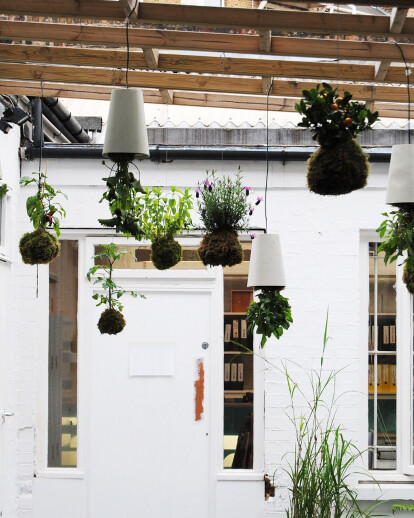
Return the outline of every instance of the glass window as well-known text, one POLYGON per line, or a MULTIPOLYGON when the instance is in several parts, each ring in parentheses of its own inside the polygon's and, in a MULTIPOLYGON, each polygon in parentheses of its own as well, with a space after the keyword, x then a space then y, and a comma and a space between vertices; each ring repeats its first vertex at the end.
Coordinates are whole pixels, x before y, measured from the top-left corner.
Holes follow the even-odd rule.
POLYGON ((369 422, 368 426, 369 464, 369 469, 396 470, 397 426, 397 368, 396 345, 397 341, 396 322, 396 262, 384 264, 384 253, 378 254, 378 243, 370 243, 369 250, 369 321, 368 344, 368 412, 369 422))
POLYGON ((244 253, 244 261, 239 265, 224 269, 224 413, 224 468, 237 469, 253 469, 253 463, 253 335, 247 332, 245 316, 246 310, 253 298, 253 292, 251 288, 247 288, 247 281, 251 243, 243 243, 244 253))
POLYGON ((61 244, 61 254, 50 264, 49 271, 49 393, 48 418, 48 467, 77 467, 77 461, 77 317, 78 295, 78 241, 63 240, 61 244))

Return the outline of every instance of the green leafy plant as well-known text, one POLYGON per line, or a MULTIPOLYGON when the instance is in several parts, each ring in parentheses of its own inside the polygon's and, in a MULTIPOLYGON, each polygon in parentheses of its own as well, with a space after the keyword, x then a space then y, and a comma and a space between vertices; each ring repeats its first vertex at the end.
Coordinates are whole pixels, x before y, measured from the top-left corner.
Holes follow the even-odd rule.
POLYGON ((404 504, 394 504, 392 508, 392 513, 394 514, 399 511, 407 511, 414 512, 414 505, 404 504))
POLYGON ((290 404, 287 411, 288 416, 293 426, 295 435, 295 448, 293 454, 293 459, 285 470, 289 480, 288 488, 290 495, 289 507, 286 511, 287 518, 352 518, 372 516, 378 501, 363 509, 358 505, 357 494, 349 477, 361 471, 366 474, 364 470, 355 467, 362 454, 352 441, 345 437, 342 427, 336 424, 336 411, 339 399, 335 392, 336 377, 340 371, 327 371, 324 367, 324 357, 328 338, 327 333, 328 317, 324 329, 323 350, 318 369, 313 369, 308 375, 311 392, 308 398, 305 392, 293 379, 285 365, 284 370, 290 397, 290 404), (333 383, 333 390, 329 390, 333 383))
POLYGON ((47 168, 45 172, 32 173, 36 177, 22 177, 20 181, 21 185, 26 186, 32 184, 36 184, 37 188, 36 194, 28 197, 26 201, 26 210, 35 230, 29 233, 25 233, 20 240, 19 245, 19 249, 24 263, 29 264, 45 264, 49 263, 59 255, 60 249, 60 245, 56 237, 48 232, 46 228, 52 228, 58 237, 60 236, 60 219, 66 215, 65 209, 62 206, 55 198, 59 196, 67 197, 62 191, 55 189, 47 183, 47 168))
MULTIPOLYGON (((118 159, 112 167, 106 166, 111 172, 109 176, 103 179, 106 183, 107 189, 104 193, 100 201, 104 200, 108 201, 112 218, 98 220, 100 224, 106 227, 115 227, 116 231, 129 237, 132 236, 139 240, 143 235, 143 231, 140 227, 139 223, 141 207, 139 201, 140 197, 144 192, 140 182, 130 170, 130 165, 132 162, 128 159, 118 159)), ((105 160, 101 163, 105 165, 105 160)))
POLYGON ((9 190, 7 184, 1 184, 0 187, 0 199, 1 201, 9 190))
POLYGON ((278 290, 270 289, 262 289, 258 296, 258 301, 253 301, 247 309, 246 320, 249 332, 253 333, 255 327, 256 333, 262 335, 261 344, 263 348, 267 340, 272 335, 279 339, 283 334, 284 330, 288 329, 293 321, 291 313, 291 308, 288 301, 278 290))
POLYGON ((106 305, 106 310, 102 313, 98 323, 98 328, 102 334, 118 334, 124 327, 126 323, 122 314, 123 305, 120 299, 125 293, 129 293, 134 298, 140 297, 145 298, 145 296, 134 291, 130 290, 125 290, 112 279, 113 273, 114 263, 129 252, 122 250, 118 250, 116 244, 111 243, 107 245, 99 245, 100 251, 92 257, 99 263, 91 267, 87 273, 87 278, 89 282, 93 281, 93 285, 99 285, 105 293, 96 293, 91 297, 97 301, 96 306, 106 305), (96 278, 92 277, 98 272, 96 278))
MULTIPOLYGON (((206 231, 198 251, 200 258, 205 265, 213 265, 231 266, 241 263, 243 259, 243 252, 238 237, 237 230, 248 230, 249 218, 255 209, 249 201, 250 187, 243 187, 240 167, 233 178, 228 176, 216 177, 215 171, 207 172, 207 178, 196 188, 196 194, 198 209, 202 222, 206 231)), ((262 199, 258 197, 254 205, 258 205, 262 199)))
POLYGON ((164 192, 160 186, 152 189, 145 188, 145 194, 139 199, 141 214, 140 224, 143 232, 142 236, 151 241, 151 260, 158 269, 167 269, 178 263, 182 257, 182 250, 181 246, 174 238, 191 225, 191 216, 190 212, 193 207, 193 200, 189 188, 182 191, 173 186, 170 193, 164 192))
POLYGON ((352 101, 352 94, 346 90, 343 96, 340 96, 337 88, 333 89, 330 84, 324 82, 309 90, 302 90, 303 99, 300 102, 295 104, 295 108, 303 117, 302 121, 297 125, 301 127, 311 128, 313 132, 313 139, 317 141, 319 145, 329 147, 334 146, 341 141, 354 138, 360 133, 371 127, 371 126, 378 118, 378 112, 372 113, 364 104, 352 101))

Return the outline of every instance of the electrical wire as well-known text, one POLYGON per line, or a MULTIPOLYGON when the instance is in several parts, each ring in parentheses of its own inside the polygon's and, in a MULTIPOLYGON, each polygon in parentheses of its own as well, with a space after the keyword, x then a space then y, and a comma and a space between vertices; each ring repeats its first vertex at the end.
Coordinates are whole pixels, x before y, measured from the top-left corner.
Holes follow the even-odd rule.
POLYGON ((405 65, 407 82, 407 96, 408 104, 407 108, 408 116, 408 142, 410 145, 411 141, 410 125, 411 121, 411 105, 410 82, 410 71, 402 48, 398 42, 394 40, 390 40, 395 44, 396 44, 400 52, 405 65))
POLYGON ((266 171, 265 192, 264 201, 265 223, 265 232, 266 234, 268 229, 267 206, 267 196, 268 188, 269 166, 269 98, 273 85, 273 78, 267 91, 266 106, 266 171))
POLYGON ((128 88, 129 87, 128 82, 128 75, 130 58, 130 54, 129 33, 129 26, 130 18, 135 11, 137 6, 140 0, 136 0, 134 6, 131 10, 127 17, 126 22, 126 39, 127 51, 126 72, 125 76, 126 84, 126 88, 128 88))

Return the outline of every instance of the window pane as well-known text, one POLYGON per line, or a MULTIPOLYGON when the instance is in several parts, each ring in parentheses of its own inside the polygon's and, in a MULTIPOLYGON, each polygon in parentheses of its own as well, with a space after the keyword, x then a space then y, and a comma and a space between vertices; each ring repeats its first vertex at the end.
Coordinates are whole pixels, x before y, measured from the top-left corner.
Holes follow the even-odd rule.
POLYGON ((247 288, 247 279, 250 255, 250 243, 243 244, 244 252, 244 261, 239 265, 224 269, 224 416, 224 468, 243 469, 253 469, 253 353, 253 335, 247 333, 245 316, 247 308, 253 298, 253 292, 251 288, 247 288))
POLYGON ((78 294, 78 241, 61 241, 61 253, 49 266, 49 366, 48 463, 48 467, 72 467, 77 466, 77 316, 78 294))
POLYGON ((396 276, 396 269, 395 262, 387 265, 384 264, 384 253, 377 254, 378 243, 370 243, 369 308, 368 357, 368 415, 369 419, 368 442, 370 447, 369 464, 369 469, 396 469, 396 368, 397 364, 396 353, 396 294, 395 290, 396 276))

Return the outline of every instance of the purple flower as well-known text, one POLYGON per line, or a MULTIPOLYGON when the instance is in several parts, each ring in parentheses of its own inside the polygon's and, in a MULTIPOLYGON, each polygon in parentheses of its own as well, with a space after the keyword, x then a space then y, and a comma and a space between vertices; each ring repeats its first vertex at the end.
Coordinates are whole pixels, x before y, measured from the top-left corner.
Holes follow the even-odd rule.
POLYGON ((257 236, 257 234, 255 233, 251 233, 250 236, 251 240, 255 239, 257 236))
POLYGON ((251 191, 251 187, 244 187, 245 193, 246 191, 246 196, 250 195, 249 194, 250 189, 251 191))
POLYGON ((211 193, 212 189, 212 183, 207 180, 205 180, 202 182, 204 186, 204 189, 207 189, 208 188, 211 193))
POLYGON ((250 217, 253 213, 255 209, 254 207, 251 207, 249 211, 249 212, 250 217))
POLYGON ((257 197, 257 201, 256 201, 255 205, 259 205, 262 200, 263 202, 263 197, 257 197))
POLYGON ((232 189, 234 187, 232 185, 228 185, 227 187, 228 189, 232 189))
POLYGON ((195 190, 196 198, 199 198, 200 194, 199 188, 196 188, 195 190))

